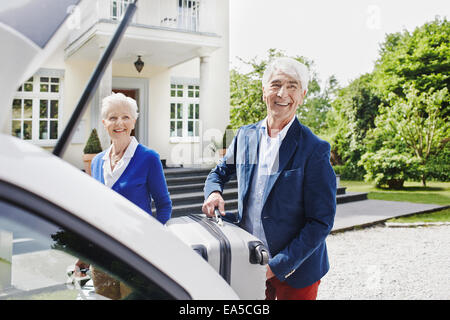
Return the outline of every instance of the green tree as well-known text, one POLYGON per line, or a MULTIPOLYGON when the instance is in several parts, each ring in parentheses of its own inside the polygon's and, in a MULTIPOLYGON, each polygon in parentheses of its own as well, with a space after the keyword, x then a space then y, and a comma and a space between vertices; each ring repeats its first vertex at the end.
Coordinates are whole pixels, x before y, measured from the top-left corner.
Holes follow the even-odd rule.
MULTIPOLYGON (((404 90, 406 94, 405 98, 391 97, 390 100, 394 102, 389 106, 384 105, 380 106, 380 114, 375 121, 376 127, 373 131, 373 141, 387 139, 380 144, 374 143, 382 149, 391 148, 395 149, 399 152, 408 152, 411 157, 415 157, 420 165, 420 174, 423 185, 426 186, 426 181, 428 176, 433 174, 433 168, 428 165, 430 159, 439 155, 442 149, 447 142, 450 134, 450 127, 448 123, 448 117, 444 118, 440 116, 443 106, 447 102, 449 97, 447 88, 436 91, 432 89, 428 92, 424 92, 420 93, 416 88, 411 87, 404 90)), ((449 110, 444 110, 447 114, 449 110)), ((450 158, 445 161, 449 162, 450 158)))
POLYGON ((369 129, 374 128, 374 121, 378 113, 378 107, 382 101, 374 87, 371 74, 364 74, 350 83, 347 87, 338 90, 336 97, 332 102, 330 112, 328 112, 326 121, 330 132, 332 148, 332 163, 335 165, 344 165, 341 174, 344 179, 362 179, 365 173, 363 168, 357 165, 361 157, 366 151, 364 140, 369 129))
POLYGON ((387 35, 380 47, 379 58, 376 62, 372 73, 364 75, 353 81, 346 87, 339 90, 336 98, 332 103, 332 108, 328 113, 327 122, 329 129, 335 128, 331 133, 332 153, 332 161, 343 166, 342 172, 346 173, 346 178, 356 178, 366 170, 357 164, 362 156, 369 151, 373 155, 383 149, 396 150, 396 154, 407 155, 416 158, 420 164, 422 181, 425 185, 427 177, 447 177, 442 166, 437 165, 441 159, 448 164, 448 148, 445 142, 449 140, 449 134, 444 125, 450 115, 448 94, 441 90, 450 87, 450 25, 446 19, 436 19, 417 28, 412 32, 404 31, 387 35))
POLYGON ((392 93, 399 97, 406 97, 405 89, 412 85, 421 92, 427 92, 432 89, 437 90, 450 87, 450 24, 447 20, 437 17, 432 21, 416 28, 412 33, 406 30, 400 33, 389 34, 380 48, 380 57, 376 62, 374 70, 374 76, 376 85, 385 98, 389 98, 392 93))

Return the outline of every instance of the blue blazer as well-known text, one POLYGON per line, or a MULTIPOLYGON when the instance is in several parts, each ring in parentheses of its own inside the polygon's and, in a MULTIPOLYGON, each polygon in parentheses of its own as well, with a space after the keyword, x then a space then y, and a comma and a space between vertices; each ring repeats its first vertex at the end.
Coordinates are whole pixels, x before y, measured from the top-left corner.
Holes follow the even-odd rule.
MULTIPOLYGON (((268 179, 268 184, 263 195, 263 209, 261 213, 264 230, 272 258, 268 261, 272 271, 278 279, 295 288, 303 288, 320 280, 330 270, 325 240, 333 226, 336 208, 336 177, 330 162, 330 144, 320 139, 295 118, 280 147, 278 171, 268 179)), ((242 222, 243 207, 246 203, 253 173, 257 165, 261 125, 262 121, 255 124, 241 127, 220 163, 211 171, 206 180, 204 191, 205 200, 213 191, 223 191, 224 184, 236 173, 238 184, 238 212, 237 223, 242 222)))
MULTIPOLYGON (((140 144, 139 144, 134 154, 125 170, 111 188, 147 212, 152 216, 151 205, 151 199, 154 199, 156 210, 156 219, 164 224, 170 219, 172 210, 172 203, 170 199, 162 166, 158 153, 140 144)), ((91 166, 92 177, 104 184, 103 164, 104 162, 103 157, 106 152, 106 150, 94 156, 91 166)))

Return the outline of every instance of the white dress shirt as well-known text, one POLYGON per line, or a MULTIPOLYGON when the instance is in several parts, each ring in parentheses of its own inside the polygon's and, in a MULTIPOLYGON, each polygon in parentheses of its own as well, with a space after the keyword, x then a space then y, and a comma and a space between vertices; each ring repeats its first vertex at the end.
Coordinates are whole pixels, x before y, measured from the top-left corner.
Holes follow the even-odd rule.
POLYGON ((125 170, 134 154, 138 144, 136 139, 133 135, 129 144, 121 159, 117 163, 112 171, 111 168, 110 153, 112 149, 112 144, 108 149, 102 159, 104 160, 103 166, 103 170, 104 178, 105 185, 111 188, 114 184, 120 177, 125 170))
POLYGON ((290 121, 279 133, 275 138, 270 137, 268 133, 267 118, 263 121, 260 132, 260 141, 258 155, 258 163, 255 169, 251 183, 248 199, 244 208, 243 223, 242 225, 244 229, 261 240, 268 249, 268 246, 261 218, 263 206, 263 197, 267 182, 269 177, 278 171, 279 165, 279 159, 278 155, 280 146, 295 118, 295 114, 290 121))

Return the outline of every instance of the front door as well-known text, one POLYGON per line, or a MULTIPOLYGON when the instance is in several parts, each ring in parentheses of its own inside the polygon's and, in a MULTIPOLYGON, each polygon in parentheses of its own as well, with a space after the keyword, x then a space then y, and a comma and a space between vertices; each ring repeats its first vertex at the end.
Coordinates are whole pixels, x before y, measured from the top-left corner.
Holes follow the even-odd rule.
MULTIPOLYGON (((128 97, 132 98, 135 100, 136 100, 138 107, 138 114, 139 112, 139 104, 140 106, 139 98, 138 89, 117 89, 113 88, 112 91, 115 93, 121 93, 128 97)), ((135 129, 132 130, 131 135, 131 136, 135 136, 138 142, 140 141, 138 133, 139 133, 139 116, 136 122, 135 129)))

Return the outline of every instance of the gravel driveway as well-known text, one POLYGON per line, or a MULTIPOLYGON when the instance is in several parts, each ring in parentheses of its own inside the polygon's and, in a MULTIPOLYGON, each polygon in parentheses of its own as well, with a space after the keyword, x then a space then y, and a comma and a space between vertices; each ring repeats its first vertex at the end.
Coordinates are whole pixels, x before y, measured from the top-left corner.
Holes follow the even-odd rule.
POLYGON ((319 288, 317 300, 352 299, 364 300, 373 299, 377 300, 388 299, 408 300, 435 299, 450 299, 450 225, 404 228, 396 228, 379 226, 329 235, 327 239, 328 252, 330 261, 330 271, 323 277, 319 288))

